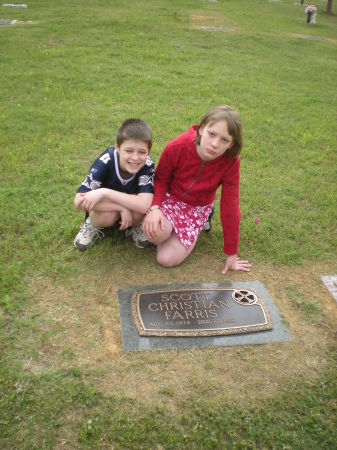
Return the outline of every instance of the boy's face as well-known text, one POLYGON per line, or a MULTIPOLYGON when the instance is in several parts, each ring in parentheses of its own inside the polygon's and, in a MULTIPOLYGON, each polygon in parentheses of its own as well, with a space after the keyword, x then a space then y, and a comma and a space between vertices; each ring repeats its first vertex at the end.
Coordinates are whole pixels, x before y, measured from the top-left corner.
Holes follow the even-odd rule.
POLYGON ((135 174, 145 165, 147 157, 149 153, 149 149, 147 143, 137 140, 131 139, 127 139, 118 147, 116 143, 116 149, 118 153, 119 157, 119 163, 121 171, 125 172, 131 175, 135 174))
POLYGON ((200 143, 197 149, 199 155, 202 160, 207 161, 213 160, 219 157, 225 153, 234 143, 233 137, 229 134, 227 122, 222 120, 216 122, 207 124, 199 129, 199 133, 201 138, 200 143))

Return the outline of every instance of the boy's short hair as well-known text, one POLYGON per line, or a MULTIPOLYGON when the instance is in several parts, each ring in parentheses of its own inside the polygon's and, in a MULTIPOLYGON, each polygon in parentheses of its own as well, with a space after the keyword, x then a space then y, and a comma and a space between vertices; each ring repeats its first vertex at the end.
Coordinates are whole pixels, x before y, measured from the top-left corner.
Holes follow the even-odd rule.
POLYGON ((150 128, 143 120, 137 119, 131 118, 133 119, 128 119, 123 122, 117 131, 116 142, 119 148, 125 140, 130 139, 138 140, 144 142, 148 145, 148 149, 150 150, 152 146, 152 132, 150 128))
POLYGON ((199 133, 199 129, 204 126, 208 124, 212 124, 219 121, 226 121, 228 128, 228 132, 233 138, 234 142, 232 147, 226 151, 226 155, 227 155, 232 159, 236 158, 239 154, 242 148, 242 125, 240 117, 237 111, 233 108, 227 105, 216 107, 208 112, 206 114, 202 119, 197 128, 197 133, 195 141, 196 145, 199 145, 201 137, 199 133))

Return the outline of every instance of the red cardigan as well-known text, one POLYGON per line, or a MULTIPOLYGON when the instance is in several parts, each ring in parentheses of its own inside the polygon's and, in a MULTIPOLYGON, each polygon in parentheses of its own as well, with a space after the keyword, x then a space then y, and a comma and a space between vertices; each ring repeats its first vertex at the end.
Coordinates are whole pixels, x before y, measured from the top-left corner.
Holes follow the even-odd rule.
POLYGON ((183 202, 194 206, 211 204, 215 199, 217 188, 221 185, 220 213, 223 231, 224 247, 224 252, 228 255, 236 254, 238 250, 240 220, 241 216, 239 205, 240 158, 231 159, 225 154, 213 161, 203 161, 198 155, 194 141, 196 136, 197 125, 192 125, 189 130, 168 143, 161 154, 155 173, 154 194, 152 205, 161 205, 167 191, 183 202))

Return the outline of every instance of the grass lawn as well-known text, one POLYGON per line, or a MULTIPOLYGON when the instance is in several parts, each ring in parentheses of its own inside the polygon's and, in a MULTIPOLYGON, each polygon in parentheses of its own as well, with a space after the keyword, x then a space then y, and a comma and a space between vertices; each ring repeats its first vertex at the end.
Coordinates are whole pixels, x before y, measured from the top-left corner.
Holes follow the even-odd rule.
POLYGON ((336 135, 337 15, 325 16, 326 0, 317 0, 317 25, 308 25, 300 0, 135 0, 29 1, 27 9, 0 8, 0 19, 17 19, 15 26, 0 26, 0 164, 0 271, 0 448, 5 449, 71 449, 75 448, 168 449, 244 449, 249 448, 312 449, 337 449, 336 329, 337 305, 319 277, 337 273, 336 248, 336 135), (165 269, 156 265, 154 249, 139 250, 117 233, 113 237, 99 242, 89 251, 80 254, 72 245, 83 216, 73 208, 73 197, 94 158, 112 143, 121 120, 139 116, 151 125, 154 135, 153 158, 156 163, 164 144, 199 120, 210 107, 228 103, 240 111, 244 128, 241 174, 241 226, 240 255, 253 261, 253 273, 220 275, 224 262, 218 203, 211 233, 202 235, 192 255, 179 268, 165 269), (268 288, 293 338, 291 342, 255 346, 124 353, 122 347, 117 297, 118 287, 123 285, 258 280, 268 288))

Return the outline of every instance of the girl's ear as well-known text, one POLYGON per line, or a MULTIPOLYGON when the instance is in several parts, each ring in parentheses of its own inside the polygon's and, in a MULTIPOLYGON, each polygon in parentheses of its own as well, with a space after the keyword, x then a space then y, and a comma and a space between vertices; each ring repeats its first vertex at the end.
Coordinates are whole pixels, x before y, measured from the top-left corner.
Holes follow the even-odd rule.
POLYGON ((119 152, 119 148, 117 142, 115 142, 115 148, 117 152, 118 154, 119 152))
POLYGON ((230 146, 229 148, 228 146, 228 150, 232 148, 234 146, 235 142, 234 138, 232 136, 232 142, 230 146))

